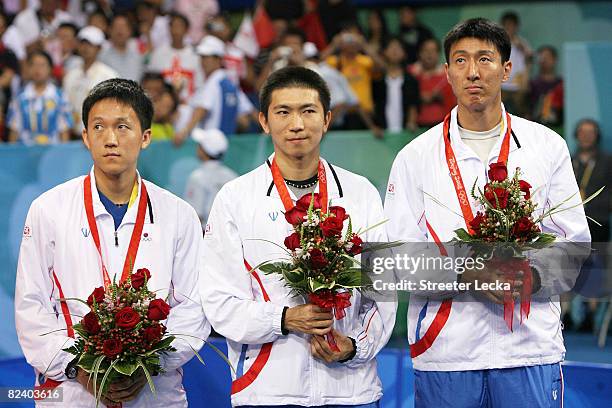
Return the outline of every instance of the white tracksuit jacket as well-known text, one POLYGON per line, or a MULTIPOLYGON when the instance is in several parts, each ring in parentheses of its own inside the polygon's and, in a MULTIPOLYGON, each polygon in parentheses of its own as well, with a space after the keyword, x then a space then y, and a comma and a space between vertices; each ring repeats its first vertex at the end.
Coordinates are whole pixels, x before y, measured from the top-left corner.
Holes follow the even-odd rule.
MULTIPOLYGON (((49 379, 62 382, 64 407, 95 407, 95 399, 75 380, 68 380, 64 373, 66 366, 75 356, 60 350, 71 345, 73 341, 67 335, 65 319, 59 301, 59 289, 54 280, 54 273, 65 296, 86 299, 95 288, 103 285, 99 256, 90 232, 84 205, 83 176, 71 180, 44 193, 34 201, 29 209, 21 245, 16 279, 15 318, 19 341, 28 362, 36 370, 37 385, 49 379), (44 337, 40 334, 54 332, 44 337)), ((195 211, 184 201, 146 180, 149 199, 142 236, 133 270, 144 267, 149 269, 152 275, 147 287, 158 291, 158 297, 165 299, 168 294, 171 311, 166 323, 169 333, 184 334, 206 339, 211 327, 205 320, 197 291, 198 281, 202 266, 202 234, 201 225, 195 211)), ((158 399, 154 399, 147 385, 136 400, 122 405, 125 407, 187 407, 186 395, 182 385, 182 365, 195 355, 190 346, 198 350, 203 345, 202 341, 189 337, 183 337, 172 342, 178 351, 161 358, 166 373, 153 377, 158 399)), ((117 231, 116 247, 114 221, 99 199, 92 169, 91 174, 93 209, 97 222, 104 259, 111 280, 120 277, 138 209, 138 199, 127 211, 117 231)), ((67 301, 74 325, 88 310, 87 306, 75 301, 67 301)))
MULTIPOLYGON (((520 301, 515 304, 514 332, 510 332, 503 318, 503 305, 477 302, 468 292, 454 296, 448 320, 430 346, 421 354, 413 358, 414 369, 428 371, 447 371, 501 368, 555 363, 563 360, 565 352, 562 335, 558 297, 550 298, 550 302, 532 301, 529 318, 519 325, 520 301)), ((443 135, 443 125, 439 124, 415 139, 399 152, 392 166, 385 201, 385 215, 390 220, 386 225, 389 239, 417 242, 434 240, 426 226, 426 220, 443 243, 455 238, 453 230, 466 227, 461 215, 461 209, 446 162, 443 135), (447 208, 434 201, 430 196, 442 202, 447 208)), ((511 116, 512 135, 508 163, 508 173, 513 176, 515 168, 520 167, 523 179, 532 185, 532 197, 538 209, 555 205, 574 194, 574 198, 563 207, 581 202, 566 143, 559 135, 544 126, 515 116, 511 116)), ((459 137, 456 108, 451 112, 450 138, 468 195, 476 178, 481 189, 486 181, 489 164, 498 161, 502 137, 492 149, 487 163, 483 163, 478 157, 459 137)), ((573 242, 590 242, 590 236, 582 205, 544 220, 540 229, 573 242)), ((419 316, 427 300, 412 293, 408 313, 408 338, 411 345, 416 341, 419 316)), ((423 338, 440 308, 441 301, 430 300, 420 326, 419 338, 423 338)), ((537 259, 531 266, 552 269, 558 260, 554 256, 546 259, 537 259)), ((478 206, 470 196, 470 202, 475 215, 478 206)))
MULTIPOLYGON (((392 332, 395 316, 396 302, 376 302, 355 293, 343 319, 333 323, 338 331, 356 340, 357 354, 350 362, 329 364, 312 358, 308 335, 292 333, 285 335, 280 332, 283 307, 304 304, 304 299, 293 297, 278 276, 257 272, 253 276, 247 273, 245 262, 254 267, 262 262, 283 257, 283 250, 263 239, 282 245, 285 237, 293 231, 284 217, 284 208, 274 184, 269 165, 265 163, 254 170, 226 184, 216 197, 208 220, 204 242, 204 277, 201 281, 201 294, 205 312, 212 315, 209 319, 215 330, 227 338, 230 360, 238 374, 233 374, 232 405, 271 405, 292 404, 310 406, 329 404, 363 404, 376 401, 382 396, 382 388, 377 373, 375 356, 387 342, 392 332), (264 292, 269 298, 268 303, 264 299, 264 292)), ((332 205, 344 206, 352 218, 354 232, 360 227, 372 226, 383 220, 382 205, 379 194, 372 184, 363 177, 325 163, 329 199, 332 205)), ((387 241, 383 226, 368 231, 362 238, 366 241, 387 241)))

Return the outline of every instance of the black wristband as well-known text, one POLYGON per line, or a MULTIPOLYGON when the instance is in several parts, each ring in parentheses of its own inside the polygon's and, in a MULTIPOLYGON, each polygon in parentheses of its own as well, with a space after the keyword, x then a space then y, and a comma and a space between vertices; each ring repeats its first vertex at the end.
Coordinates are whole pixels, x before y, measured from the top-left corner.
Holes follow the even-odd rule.
POLYGON ((281 320, 281 333, 284 335, 288 335, 289 333, 289 332, 285 327, 285 319, 286 313, 289 307, 287 306, 285 306, 282 313, 281 320))
POLYGON ((347 358, 337 361, 340 363, 344 363, 349 361, 353 359, 355 356, 357 352, 356 343, 355 339, 348 337, 351 341, 353 346, 353 350, 349 355, 347 358))
POLYGON ((65 374, 68 379, 71 380, 76 378, 78 373, 78 368, 77 364, 79 359, 80 358, 76 357, 68 363, 65 370, 65 374))

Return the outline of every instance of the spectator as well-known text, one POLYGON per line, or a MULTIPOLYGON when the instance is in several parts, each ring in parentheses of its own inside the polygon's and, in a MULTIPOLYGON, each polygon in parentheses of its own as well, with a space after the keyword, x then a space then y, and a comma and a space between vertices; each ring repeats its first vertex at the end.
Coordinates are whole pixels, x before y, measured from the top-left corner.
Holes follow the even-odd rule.
POLYGON ((153 72, 149 71, 144 74, 141 83, 142 87, 151 100, 155 100, 155 99, 160 97, 163 91, 166 84, 163 77, 161 73, 157 72, 153 72))
MULTIPOLYGON (((5 126, 5 119, 12 94, 12 87, 14 79, 19 75, 19 64, 16 56, 12 50, 6 46, 3 40, 0 40, 0 141, 6 141, 5 126)), ((0 13, 0 39, 2 39, 5 32, 7 19, 5 14, 0 13)))
POLYGON ((244 51, 234 45, 232 41, 233 33, 226 15, 222 14, 214 17, 208 22, 206 27, 209 34, 214 36, 224 41, 226 48, 226 52, 224 58, 224 66, 231 80, 238 86, 244 85, 248 89, 252 89, 255 84, 254 72, 251 64, 248 63, 244 51))
POLYGON ((533 120, 548 125, 557 125, 561 124, 563 116, 563 81, 561 77, 557 75, 556 69, 557 61, 557 52, 555 48, 551 46, 543 46, 538 49, 537 58, 539 71, 536 77, 530 81, 530 106, 532 110, 533 120))
POLYGON ((303 31, 294 27, 289 27, 280 37, 278 44, 271 49, 262 50, 256 61, 255 68, 256 72, 259 71, 258 78, 256 82, 258 90, 271 73, 279 69, 289 65, 294 66, 300 66, 304 64, 305 60, 303 54, 303 48, 306 38, 303 31), (263 65, 263 68, 258 70, 258 67, 263 65))
POLYGON ((27 8, 17 15, 13 23, 17 29, 25 46, 29 49, 37 48, 44 49, 44 41, 53 36, 58 26, 63 22, 68 22, 72 20, 71 16, 67 13, 58 8, 58 0, 41 0, 39 9, 27 8))
POLYGON ((158 97, 152 99, 154 108, 153 121, 151 128, 151 137, 153 141, 160 140, 171 140, 174 138, 175 130, 174 124, 179 102, 178 98, 173 88, 170 84, 164 83, 163 89, 158 97))
POLYGON ((325 80, 330 92, 330 109, 332 113, 332 129, 342 129, 344 125, 345 113, 349 111, 358 113, 363 121, 376 137, 381 138, 384 134, 383 129, 376 126, 371 117, 360 106, 357 98, 345 76, 336 69, 332 67, 324 61, 321 61, 316 46, 312 43, 308 42, 304 44, 304 56, 306 59, 304 66, 315 71, 325 80))
POLYGON ((133 33, 133 26, 127 14, 118 14, 113 17, 110 27, 110 44, 100 52, 99 60, 117 72, 119 77, 140 82, 143 71, 143 57, 139 54, 135 40, 132 39, 133 33))
POLYGON ((53 76, 60 82, 66 72, 78 65, 80 60, 77 53, 78 41, 77 42, 78 27, 71 22, 61 23, 56 31, 56 35, 54 40, 48 42, 46 50, 52 58, 54 64, 53 71, 53 76))
MULTIPOLYGON (((339 70, 347 79, 358 99, 361 107, 370 117, 374 110, 372 95, 372 81, 375 76, 384 69, 384 61, 372 50, 363 37, 357 30, 356 25, 335 36, 329 47, 322 53, 321 57, 326 60, 329 65, 339 70)), ((359 112, 349 112, 345 119, 345 129, 363 129, 368 126, 359 112)))
POLYGON ((526 97, 529 81, 529 74, 533 52, 528 42, 518 34, 520 23, 519 16, 514 12, 509 11, 503 14, 500 21, 511 40, 512 48, 510 58, 512 65, 512 69, 507 81, 502 84, 502 97, 506 110, 519 116, 525 115, 529 112, 525 109, 526 101, 526 97))
POLYGON ((444 67, 440 62, 440 43, 434 38, 429 38, 422 42, 419 49, 419 58, 417 62, 409 66, 408 70, 417 80, 419 84, 420 104, 417 120, 418 127, 432 127, 443 121, 445 117, 456 104, 456 99, 448 82, 444 67))
POLYGON ((226 137, 219 129, 213 129, 205 130, 197 128, 192 131, 192 137, 197 144, 197 156, 202 163, 197 169, 192 172, 188 179, 185 191, 185 199, 196 211, 203 225, 205 225, 214 199, 217 194, 224 184, 238 176, 234 171, 230 169, 222 163, 222 159, 228 147, 228 142, 226 137))
POLYGON ((195 52, 192 47, 185 42, 185 37, 189 28, 189 21, 184 15, 177 13, 172 13, 168 15, 168 19, 171 43, 161 45, 152 52, 149 65, 149 69, 161 73, 166 81, 172 85, 182 101, 186 101, 193 96, 196 89, 200 87, 203 82, 203 75, 199 57, 195 52))
POLYGON ((205 130, 212 129, 219 129, 224 133, 230 135, 235 133, 238 123, 248 122, 248 115, 254 113, 254 108, 244 93, 232 83, 222 66, 222 62, 225 51, 224 43, 218 38, 211 36, 206 36, 198 46, 196 51, 201 57, 202 68, 206 77, 206 81, 193 97, 190 104, 194 110, 186 127, 175 134, 174 143, 181 145, 194 127, 198 126, 205 130))
POLYGON ((70 104, 73 108, 73 113, 75 130, 78 134, 83 127, 81 119, 81 115, 80 108, 90 90, 97 84, 105 80, 117 77, 116 71, 96 59, 105 40, 104 34, 98 27, 88 26, 79 31, 78 37, 79 43, 78 50, 83 62, 78 66, 67 72, 64 78, 63 86, 64 92, 70 104))
POLYGON ((18 29, 13 25, 8 26, 9 20, 8 15, 0 10, 0 42, 3 48, 7 48, 13 52, 19 61, 24 61, 26 57, 25 45, 18 29))
POLYGON ((384 49, 384 56, 386 63, 386 75, 382 78, 373 82, 373 98, 375 102, 375 121, 377 125, 391 132, 400 132, 405 128, 412 132, 416 131, 419 100, 419 86, 414 77, 405 70, 406 51, 399 37, 391 38, 384 49))
POLYGON ((35 50, 27 58, 27 67, 31 81, 26 85, 24 89, 12 102, 8 120, 8 126, 10 130, 9 138, 11 142, 20 141, 26 145, 41 144, 54 144, 68 141, 70 137, 70 131, 72 124, 71 109, 61 89, 52 82, 51 77, 53 64, 50 56, 45 51, 35 50))
POLYGON ((419 45, 426 40, 434 37, 432 31, 418 20, 415 8, 410 6, 405 6, 400 8, 399 12, 400 16, 400 37, 406 45, 407 57, 407 63, 411 64, 417 61, 419 45))
POLYGON ((378 53, 381 53, 387 44, 389 39, 389 34, 383 10, 377 9, 373 9, 368 12, 367 27, 367 41, 371 48, 378 53))
POLYGON ((138 40, 139 48, 140 53, 144 55, 148 54, 159 47, 166 44, 170 43, 169 25, 167 17, 160 15, 160 11, 158 6, 152 0, 147 1, 141 1, 137 3, 136 12, 140 36, 138 40))
POLYGON ((189 31, 188 36, 190 44, 198 44, 204 36, 204 23, 211 17, 216 15, 219 11, 218 0, 175 0, 174 8, 177 12, 186 16, 189 20, 189 31))
POLYGON ((108 14, 107 14, 100 8, 96 8, 92 13, 88 15, 87 20, 87 25, 93 26, 98 28, 106 35, 108 34, 110 22, 110 18, 108 14))

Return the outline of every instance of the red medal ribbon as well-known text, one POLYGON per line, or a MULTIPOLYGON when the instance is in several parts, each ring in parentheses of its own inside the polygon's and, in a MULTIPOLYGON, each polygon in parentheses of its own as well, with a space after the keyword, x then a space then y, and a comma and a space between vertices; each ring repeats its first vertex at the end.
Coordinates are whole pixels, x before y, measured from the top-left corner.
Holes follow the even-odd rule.
MULTIPOLYGON (((271 170, 274 183, 286 211, 288 211, 295 206, 294 205, 282 175, 274 158, 271 165, 271 170)), ((327 182, 325 168, 322 161, 319 159, 318 170, 319 192, 323 213, 327 213, 328 205, 328 201, 327 182)))
MULTIPOLYGON (((145 184, 141 179, 141 189, 136 220, 130 241, 124 264, 120 282, 124 282, 129 276, 133 268, 141 238, 147 206, 147 202, 148 196, 145 184)), ((88 222, 92 237, 99 255, 102 268, 102 272, 105 288, 112 284, 103 259, 100 240, 96 221, 93 209, 93 202, 91 184, 91 178, 89 174, 84 180, 84 203, 88 222)))

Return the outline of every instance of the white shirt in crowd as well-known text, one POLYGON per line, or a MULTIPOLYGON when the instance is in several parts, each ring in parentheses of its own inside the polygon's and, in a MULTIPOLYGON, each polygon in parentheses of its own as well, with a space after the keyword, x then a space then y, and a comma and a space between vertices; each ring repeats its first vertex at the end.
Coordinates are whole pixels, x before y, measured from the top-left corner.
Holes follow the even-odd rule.
POLYGON ((172 84, 179 82, 181 90, 179 97, 183 101, 187 101, 203 83, 203 79, 204 75, 201 67, 200 58, 194 51, 192 46, 186 45, 180 49, 175 49, 169 44, 164 44, 153 50, 148 67, 148 71, 157 72, 161 73, 166 81, 172 84))
POLYGON ((387 75, 385 79, 387 90, 387 98, 385 106, 385 113, 387 125, 387 130, 394 132, 401 132, 403 129, 403 119, 405 115, 403 111, 402 96, 402 86, 405 79, 401 75, 395 78, 393 78, 387 75))

